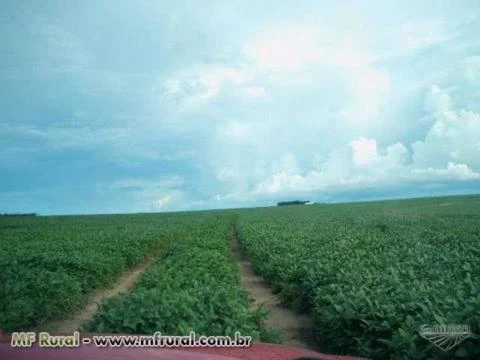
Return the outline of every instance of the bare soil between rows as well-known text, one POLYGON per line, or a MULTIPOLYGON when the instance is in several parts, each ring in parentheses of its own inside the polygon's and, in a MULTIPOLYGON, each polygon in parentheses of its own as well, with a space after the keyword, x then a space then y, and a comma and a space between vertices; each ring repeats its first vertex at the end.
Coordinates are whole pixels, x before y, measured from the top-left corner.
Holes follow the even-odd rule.
POLYGON ((130 291, 138 278, 153 262, 157 257, 158 251, 155 252, 132 269, 127 270, 123 274, 119 276, 115 283, 108 288, 95 291, 91 296, 87 306, 72 316, 61 320, 56 320, 38 327, 37 331, 48 331, 58 333, 71 333, 78 330, 81 326, 86 324, 92 319, 99 307, 103 299, 111 297, 121 293, 126 293, 130 291))
POLYGON ((322 348, 315 340, 312 319, 307 315, 298 313, 284 306, 279 299, 277 295, 275 295, 262 277, 255 274, 251 264, 243 255, 241 251, 241 245, 238 239, 236 228, 233 225, 232 230, 231 245, 233 253, 239 264, 241 272, 241 283, 243 287, 247 292, 254 308, 262 305, 270 311, 269 315, 265 323, 268 328, 272 328, 279 331, 281 335, 282 343, 287 346, 311 350, 318 352, 322 352, 322 348))

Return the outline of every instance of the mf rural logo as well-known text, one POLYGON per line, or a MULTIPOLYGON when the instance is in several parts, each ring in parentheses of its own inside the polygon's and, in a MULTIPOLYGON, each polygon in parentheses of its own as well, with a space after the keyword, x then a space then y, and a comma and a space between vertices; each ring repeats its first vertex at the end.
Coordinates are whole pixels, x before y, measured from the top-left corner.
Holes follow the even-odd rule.
POLYGON ((422 325, 419 330, 419 334, 424 338, 432 343, 440 349, 444 351, 448 351, 456 346, 466 339, 473 336, 469 325, 422 325))

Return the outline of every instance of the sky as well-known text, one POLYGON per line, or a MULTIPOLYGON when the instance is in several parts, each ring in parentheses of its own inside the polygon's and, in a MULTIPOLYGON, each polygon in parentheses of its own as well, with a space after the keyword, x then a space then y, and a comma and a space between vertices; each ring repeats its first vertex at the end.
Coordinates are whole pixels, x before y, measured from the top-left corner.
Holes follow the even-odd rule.
POLYGON ((274 205, 278 201, 297 199, 328 202, 472 193, 480 193, 480 1, 415 1, 144 1, 3 1, 0 22, 0 212, 36 212, 42 214, 64 214, 169 211, 274 205))

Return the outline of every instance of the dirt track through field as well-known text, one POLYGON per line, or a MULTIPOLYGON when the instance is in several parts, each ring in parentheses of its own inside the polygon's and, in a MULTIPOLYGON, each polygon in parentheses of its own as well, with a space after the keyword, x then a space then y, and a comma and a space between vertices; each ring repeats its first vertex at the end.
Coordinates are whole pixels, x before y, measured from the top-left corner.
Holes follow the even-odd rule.
POLYGON ((280 300, 271 290, 262 277, 256 275, 253 270, 251 263, 243 257, 241 250, 241 245, 238 239, 236 228, 232 226, 232 238, 231 242, 232 250, 240 266, 241 272, 241 281, 242 285, 249 295, 254 308, 262 305, 271 312, 266 320, 266 326, 274 329, 280 331, 283 344, 288 346, 312 350, 322 352, 321 346, 314 341, 313 323, 311 319, 308 315, 299 314, 294 311, 283 306, 280 300))
POLYGON ((123 292, 129 292, 137 279, 154 261, 158 252, 155 252, 134 268, 124 272, 110 288, 106 289, 102 289, 95 291, 91 297, 87 306, 82 310, 71 317, 63 320, 58 320, 39 326, 40 331, 48 331, 58 333, 70 333, 79 329, 80 326, 86 324, 94 315, 103 299, 116 295, 123 292))

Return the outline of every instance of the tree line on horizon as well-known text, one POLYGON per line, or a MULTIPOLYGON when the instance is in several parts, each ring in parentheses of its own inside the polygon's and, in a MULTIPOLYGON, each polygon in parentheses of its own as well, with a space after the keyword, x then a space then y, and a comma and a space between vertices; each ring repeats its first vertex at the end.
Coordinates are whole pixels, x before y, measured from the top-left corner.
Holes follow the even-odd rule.
POLYGON ((311 201, 307 201, 295 200, 293 201, 287 201, 279 202, 278 201, 277 206, 281 206, 298 205, 303 205, 310 202, 311 201))
POLYGON ((2 213, 4 214, 0 214, 0 216, 5 217, 27 217, 38 216, 38 214, 36 213, 2 213))

